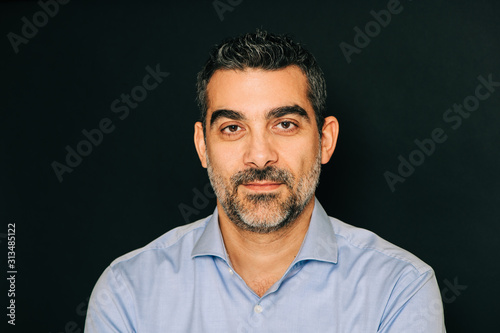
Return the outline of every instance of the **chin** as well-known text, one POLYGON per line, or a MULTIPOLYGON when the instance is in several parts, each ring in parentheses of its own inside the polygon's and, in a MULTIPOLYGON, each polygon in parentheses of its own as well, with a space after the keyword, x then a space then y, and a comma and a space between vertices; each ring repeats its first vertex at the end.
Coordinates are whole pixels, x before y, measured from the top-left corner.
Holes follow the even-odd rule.
POLYGON ((242 209, 238 209, 238 216, 235 222, 237 226, 241 227, 243 229, 259 233, 267 233, 279 230, 289 225, 292 220, 292 210, 289 209, 289 200, 278 200, 278 195, 258 195, 246 200, 245 198, 242 209))

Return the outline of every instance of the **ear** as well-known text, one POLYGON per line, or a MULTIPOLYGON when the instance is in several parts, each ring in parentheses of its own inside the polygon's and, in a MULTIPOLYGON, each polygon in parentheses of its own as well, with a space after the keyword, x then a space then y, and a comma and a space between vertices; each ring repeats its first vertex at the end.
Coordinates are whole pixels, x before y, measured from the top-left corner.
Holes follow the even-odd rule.
POLYGON ((335 149, 339 131, 339 125, 337 120, 334 116, 325 117, 325 121, 322 130, 321 150, 322 154, 321 159, 321 163, 324 164, 328 163, 335 149))
POLYGON ((202 165, 205 168, 207 168, 206 157, 206 144, 203 131, 203 127, 201 122, 196 122, 194 128, 194 141, 197 152, 202 165))

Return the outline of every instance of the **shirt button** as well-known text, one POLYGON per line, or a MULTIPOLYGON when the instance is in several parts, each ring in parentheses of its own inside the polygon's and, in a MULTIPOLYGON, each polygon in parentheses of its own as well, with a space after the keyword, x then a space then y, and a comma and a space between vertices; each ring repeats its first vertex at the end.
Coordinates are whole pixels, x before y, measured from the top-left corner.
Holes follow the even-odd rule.
POLYGON ((255 305, 254 309, 255 313, 261 313, 263 310, 262 306, 260 305, 255 305))
POLYGON ((231 275, 235 274, 234 273, 233 270, 229 268, 228 270, 231 275))

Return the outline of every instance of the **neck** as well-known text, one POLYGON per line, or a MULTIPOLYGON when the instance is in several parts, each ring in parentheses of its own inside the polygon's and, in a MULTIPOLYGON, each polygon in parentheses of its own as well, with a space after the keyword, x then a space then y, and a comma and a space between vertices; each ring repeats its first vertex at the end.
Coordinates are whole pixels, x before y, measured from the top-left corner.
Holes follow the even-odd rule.
POLYGON ((281 276, 292 262, 298 253, 308 229, 314 205, 314 196, 306 206, 300 215, 285 228, 270 233, 262 234, 240 229, 228 217, 218 201, 219 223, 225 246, 234 270, 247 282, 245 277, 251 280, 265 278, 266 276, 270 279, 277 275, 281 276))

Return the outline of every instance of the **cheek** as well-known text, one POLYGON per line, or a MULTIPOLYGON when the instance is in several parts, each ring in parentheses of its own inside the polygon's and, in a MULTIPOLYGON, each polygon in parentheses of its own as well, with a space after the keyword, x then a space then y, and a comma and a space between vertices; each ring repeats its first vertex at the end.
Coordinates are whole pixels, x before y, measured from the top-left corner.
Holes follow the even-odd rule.
POLYGON ((312 140, 297 140, 294 142, 288 142, 284 144, 280 145, 280 159, 282 163, 292 169, 293 172, 298 174, 303 172, 309 170, 314 163, 315 163, 319 148, 319 139, 315 142, 312 140))
POLYGON ((218 175, 223 177, 224 179, 229 178, 238 171, 237 164, 237 158, 236 153, 228 149, 224 149, 224 147, 218 147, 218 149, 207 149, 207 156, 212 169, 218 175))

